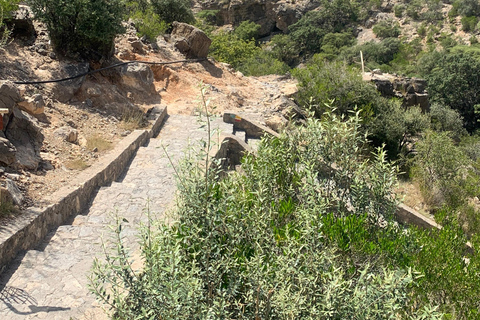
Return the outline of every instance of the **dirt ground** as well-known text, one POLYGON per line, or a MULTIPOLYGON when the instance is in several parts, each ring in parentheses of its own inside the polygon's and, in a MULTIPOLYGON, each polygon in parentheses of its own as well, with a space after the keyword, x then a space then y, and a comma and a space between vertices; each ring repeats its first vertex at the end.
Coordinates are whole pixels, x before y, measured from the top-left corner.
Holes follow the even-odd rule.
MULTIPOLYGON (((205 88, 205 98, 210 100, 211 112, 220 114, 225 110, 234 110, 249 114, 262 122, 267 118, 279 112, 273 107, 274 101, 282 95, 292 95, 296 90, 296 82, 288 77, 270 76, 256 78, 244 76, 227 65, 210 60, 197 63, 181 63, 162 66, 151 66, 154 76, 155 91, 148 95, 136 95, 131 92, 122 92, 110 76, 99 73, 86 77, 82 86, 67 102, 60 102, 60 98, 52 85, 19 85, 21 95, 27 96, 39 93, 43 95, 46 102, 45 113, 37 117, 38 123, 45 137, 41 151, 42 162, 37 170, 23 170, 6 167, 0 175, 0 182, 6 178, 13 179, 26 198, 25 206, 44 206, 49 204, 44 197, 66 185, 79 171, 89 167, 105 154, 121 139, 144 123, 141 119, 125 117, 125 106, 145 112, 154 105, 159 104, 167 106, 169 114, 187 114, 194 115, 201 105, 200 100, 201 87, 205 88), (55 134, 55 130, 66 126, 78 131, 78 142, 70 143, 55 134), (94 99, 87 94, 95 90, 104 93, 94 99), (114 103, 123 107, 110 108, 114 103)), ((39 24, 35 24, 38 36, 33 44, 16 39, 0 51, 0 79, 13 81, 46 80, 58 78, 62 75, 59 71, 67 65, 76 62, 59 58, 52 50, 45 28, 39 24)), ((182 54, 174 49, 172 44, 161 38, 158 39, 158 47, 154 48, 150 45, 143 45, 140 51, 135 49, 132 43, 139 43, 136 35, 131 30, 116 40, 116 62, 137 60, 141 61, 162 62, 186 59, 182 54)), ((91 64, 90 68, 99 67, 91 64)))

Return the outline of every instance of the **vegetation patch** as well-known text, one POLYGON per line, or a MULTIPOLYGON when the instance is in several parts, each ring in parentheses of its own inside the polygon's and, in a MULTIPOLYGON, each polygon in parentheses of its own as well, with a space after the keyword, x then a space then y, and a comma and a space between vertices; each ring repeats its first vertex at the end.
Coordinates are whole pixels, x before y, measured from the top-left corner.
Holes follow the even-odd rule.
POLYGON ((94 133, 86 138, 87 142, 86 145, 87 149, 92 150, 96 150, 99 152, 107 151, 112 149, 113 148, 113 144, 109 141, 104 138, 102 134, 98 133, 94 133))

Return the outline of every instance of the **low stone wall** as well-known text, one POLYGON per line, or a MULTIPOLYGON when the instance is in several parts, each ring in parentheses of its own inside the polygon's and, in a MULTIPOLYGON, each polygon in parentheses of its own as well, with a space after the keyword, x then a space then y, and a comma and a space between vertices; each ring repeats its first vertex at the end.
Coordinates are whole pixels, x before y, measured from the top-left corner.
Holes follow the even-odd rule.
POLYGON ((230 170, 235 169, 235 166, 240 164, 243 157, 245 153, 254 153, 250 146, 243 141, 237 137, 233 135, 222 135, 219 140, 222 141, 215 152, 213 152, 212 157, 221 160, 220 165, 224 170, 230 170))
POLYGON ((44 208, 31 208, 6 226, 0 226, 0 272, 20 251, 30 249, 37 245, 50 231, 66 222, 71 217, 76 215, 87 208, 99 187, 107 185, 119 178, 135 155, 140 146, 144 145, 153 137, 157 135, 167 115, 167 108, 154 107, 150 115, 151 128, 147 130, 136 130, 122 140, 110 153, 103 157, 93 166, 81 172, 70 185, 59 190, 51 195, 48 199, 54 204, 44 208))
POLYGON ((397 205, 397 210, 395 214, 397 221, 406 224, 414 225, 426 229, 441 229, 442 227, 433 220, 421 214, 415 210, 403 204, 397 205))
POLYGON ((263 135, 268 134, 278 137, 278 133, 269 128, 258 123, 242 115, 233 112, 225 111, 223 117, 223 121, 227 123, 233 124, 233 133, 235 134, 236 131, 245 131, 245 142, 250 138, 261 138, 263 135))

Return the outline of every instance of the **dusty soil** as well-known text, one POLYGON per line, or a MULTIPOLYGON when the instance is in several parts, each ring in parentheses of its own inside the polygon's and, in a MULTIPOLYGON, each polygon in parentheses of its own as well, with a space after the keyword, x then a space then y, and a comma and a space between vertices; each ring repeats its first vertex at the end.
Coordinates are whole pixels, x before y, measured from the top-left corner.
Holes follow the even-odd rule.
MULTIPOLYGON (((93 164, 121 139, 143 123, 137 119, 125 119, 125 110, 129 108, 145 112, 155 104, 167 105, 169 114, 195 114, 201 104, 199 100, 201 86, 206 87, 206 98, 211 100, 212 112, 221 113, 225 110, 237 110, 253 116, 259 121, 279 115, 280 111, 273 103, 283 94, 290 95, 296 91, 296 81, 284 77, 270 76, 257 78, 245 77, 225 64, 212 61, 205 61, 198 63, 182 63, 163 66, 151 66, 154 76, 155 93, 144 95, 122 91, 111 74, 99 73, 86 77, 81 88, 65 103, 60 102, 58 94, 51 85, 22 85, 18 87, 24 96, 41 93, 46 101, 45 113, 36 117, 45 137, 41 152, 42 161, 37 170, 18 170, 14 168, 3 168, 4 173, 0 175, 0 182, 7 177, 15 181, 26 198, 25 206, 43 206, 49 204, 44 197, 66 185, 77 173, 93 164), (79 137, 77 143, 70 143, 59 137, 53 132, 64 125, 76 129, 79 137), (99 141, 108 146, 106 151, 87 143, 96 133, 106 141, 99 141), (104 93, 93 97, 88 94, 98 91, 104 93)), ((0 51, 0 79, 16 81, 39 80, 47 80, 61 77, 59 71, 67 65, 78 62, 60 58, 52 51, 46 30, 42 25, 35 23, 38 36, 34 43, 16 39, 0 51)), ((157 47, 145 43, 139 51, 131 44, 135 42, 138 48, 138 39, 133 30, 126 33, 116 40, 116 62, 136 60, 140 61, 161 62, 186 59, 183 55, 174 49, 172 44, 162 38, 158 38, 157 47)), ((90 64, 90 69, 100 66, 90 64)))

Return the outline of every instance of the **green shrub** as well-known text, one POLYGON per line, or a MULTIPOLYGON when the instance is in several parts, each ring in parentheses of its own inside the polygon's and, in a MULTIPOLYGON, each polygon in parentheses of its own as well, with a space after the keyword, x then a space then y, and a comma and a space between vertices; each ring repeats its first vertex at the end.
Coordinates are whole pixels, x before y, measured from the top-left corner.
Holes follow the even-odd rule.
POLYGON ((256 40, 258 37, 258 33, 261 27, 260 25, 250 21, 243 21, 239 26, 235 28, 234 33, 239 39, 246 41, 252 40, 256 40))
POLYGON ((402 17, 405 10, 405 5, 403 4, 396 4, 393 9, 394 11, 395 17, 400 18, 402 17))
POLYGON ((325 2, 321 10, 308 12, 296 23, 289 27, 290 36, 298 45, 300 51, 304 54, 311 55, 320 52, 323 43, 323 39, 326 34, 331 33, 353 32, 353 26, 356 20, 358 8, 347 0, 335 0, 325 2))
POLYGON ((466 203, 468 195, 467 176, 472 173, 469 167, 469 162, 468 158, 462 150, 456 145, 447 132, 436 132, 428 131, 424 139, 418 142, 416 146, 417 154, 414 161, 415 163, 413 173, 415 179, 419 184, 421 188, 422 194, 427 204, 434 209, 438 209, 445 205, 454 208, 458 208, 466 203))
POLYGON ((440 0, 426 0, 427 10, 421 14, 421 18, 431 23, 433 23, 440 20, 443 20, 443 16, 442 9, 443 2, 440 0))
POLYGON ((427 303, 409 304, 417 277, 410 269, 390 268, 360 259, 355 264, 338 255, 335 246, 327 244, 322 234, 323 218, 329 212, 334 211, 333 217, 345 217, 360 213, 368 224, 376 223, 378 217, 391 214, 392 206, 391 188, 395 178, 394 168, 385 162, 383 153, 379 151, 371 162, 364 161, 362 153, 366 138, 358 132, 359 118, 353 117, 345 121, 329 113, 324 120, 308 120, 305 127, 292 130, 278 138, 267 138, 260 143, 258 157, 246 156, 242 162, 243 174, 233 173, 220 180, 214 178, 218 173, 198 165, 199 159, 188 159, 177 169, 179 173, 177 207, 174 223, 158 222, 145 229, 142 239, 143 270, 137 274, 130 268, 121 239, 121 219, 113 228, 116 232, 116 252, 108 256, 107 263, 95 262, 91 290, 100 298, 111 305, 116 319, 377 319, 383 318, 438 319, 442 316, 427 303), (339 173, 332 172, 331 163, 338 163, 339 173))
POLYGON ((478 57, 478 48, 472 46, 467 48, 459 47, 455 47, 449 50, 452 52, 432 52, 423 56, 419 61, 418 65, 418 69, 423 77, 428 81, 431 100, 450 107, 459 112, 463 119, 465 128, 471 132, 475 130, 478 126, 479 115, 475 111, 475 106, 480 104, 480 97, 477 93, 480 82, 480 61, 478 57))
POLYGON ((365 125, 368 131, 373 144, 377 146, 384 144, 389 155, 390 159, 395 159, 402 155, 407 154, 410 150, 406 149, 407 145, 412 143, 418 139, 418 135, 430 127, 430 117, 422 112, 419 107, 410 107, 406 109, 401 105, 400 101, 386 100, 382 103, 378 103, 372 106, 378 108, 373 111, 374 116, 370 122, 365 125))
POLYGON ((401 32, 400 27, 398 23, 391 20, 383 20, 374 25, 373 27, 373 31, 376 36, 380 38, 395 38, 399 36, 401 32))
POLYGON ((134 22, 136 28, 138 32, 139 37, 146 36, 149 41, 154 42, 157 37, 162 34, 166 32, 167 26, 165 22, 160 20, 160 18, 157 14, 152 11, 154 10, 150 7, 143 11, 138 11, 131 17, 134 22))
POLYGON ((382 64, 387 64, 393 60, 401 48, 403 42, 396 38, 387 38, 378 43, 374 42, 368 42, 364 44, 358 46, 346 48, 341 52, 341 58, 346 59, 349 63, 353 63, 360 55, 360 51, 364 52, 363 53, 364 60, 369 67, 376 67, 382 64))
POLYGON ((442 131, 451 132, 455 140, 459 141, 461 137, 467 135, 467 133, 463 126, 463 122, 461 117, 458 111, 454 110, 449 107, 442 105, 438 103, 433 103, 430 108, 430 114, 432 122, 432 128, 436 131, 442 131))
POLYGON ((423 23, 417 28, 417 32, 419 36, 423 38, 424 37, 426 36, 427 32, 427 28, 425 23, 423 23))
POLYGON ((277 74, 282 75, 287 73, 291 69, 284 63, 274 58, 270 52, 263 51, 259 51, 256 55, 250 57, 245 60, 238 66, 238 70, 244 74, 248 76, 259 76, 271 74, 277 74))
POLYGON ((475 16, 464 16, 466 17, 462 17, 461 21, 462 25, 462 30, 466 32, 470 32, 474 31, 478 22, 478 18, 475 16))
POLYGON ((459 0, 457 4, 456 5, 459 14, 463 16, 469 17, 476 16, 480 15, 480 4, 478 1, 474 0, 459 0))
POLYGON ((220 21, 219 20, 218 14, 219 10, 203 10, 197 13, 197 18, 201 19, 202 20, 206 23, 210 25, 218 25, 220 21))
POLYGON ((293 70, 293 74, 299 81, 299 90, 297 98, 300 104, 306 106, 310 106, 317 117, 321 117, 324 111, 329 109, 323 102, 334 100, 331 104, 340 114, 346 115, 357 107, 360 109, 373 103, 378 100, 379 94, 373 84, 363 81, 360 73, 356 70, 351 68, 340 62, 330 62, 324 61, 320 56, 315 55, 305 68, 293 70))
POLYGON ((444 49, 447 49, 453 47, 457 45, 457 41, 450 35, 443 33, 442 33, 439 39, 440 43, 444 49))
POLYGON ((418 20, 420 17, 420 13, 423 7, 423 5, 421 1, 419 0, 413 0, 409 2, 406 9, 406 15, 414 20, 418 20))
POLYGON ((280 34, 272 37, 268 45, 273 56, 278 60, 282 61, 290 66, 294 66, 300 58, 298 48, 296 43, 292 39, 289 35, 284 34, 280 34))
POLYGON ((8 29, 4 23, 4 20, 7 20, 10 16, 11 12, 17 9, 19 0, 0 0, 0 48, 1 48, 6 45, 11 34, 11 30, 8 29))
POLYGON ((59 54, 70 56, 78 54, 86 58, 96 59, 112 56, 114 52, 114 37, 125 30, 121 24, 124 13, 123 0, 30 0, 29 3, 36 17, 46 24, 50 38, 55 49, 59 54))
POLYGON ((193 23, 195 20, 191 7, 189 0, 150 0, 151 4, 155 13, 160 17, 160 19, 169 25, 175 21, 189 23, 193 23))
POLYGON ((325 53, 333 55, 338 55, 343 48, 352 46, 355 42, 355 39, 351 33, 343 32, 345 33, 330 33, 326 34, 323 40, 321 50, 325 53))
POLYGON ((126 17, 127 19, 134 14, 139 11, 146 11, 150 6, 148 0, 125 0, 124 4, 125 6, 127 16, 126 17))
POLYGON ((257 55, 258 55, 261 50, 260 48, 256 46, 255 41, 251 40, 243 40, 239 38, 234 34, 230 33, 221 33, 213 36, 211 45, 210 50, 211 55, 217 60, 231 64, 235 69, 239 66, 245 61, 252 58, 257 55))

